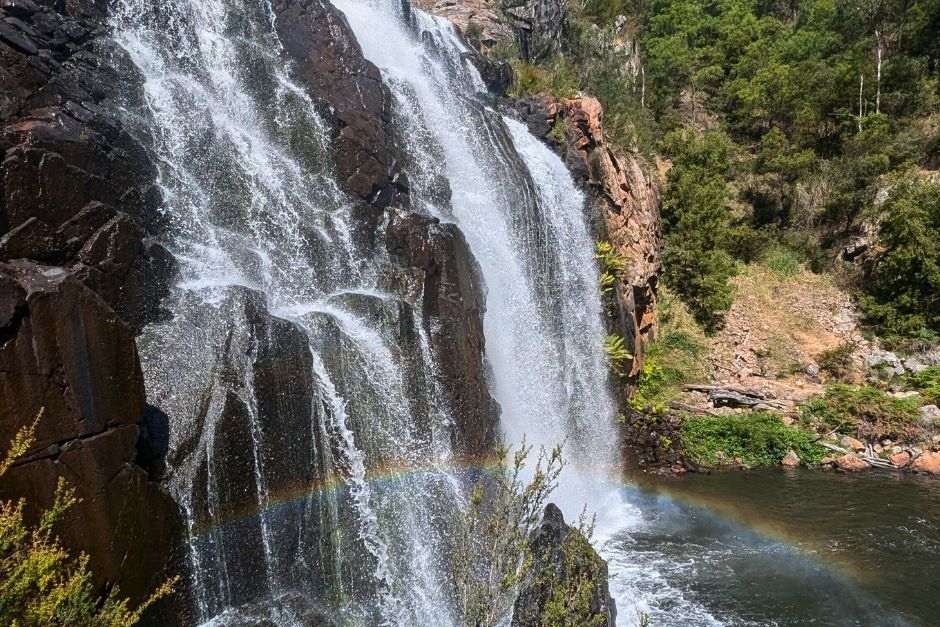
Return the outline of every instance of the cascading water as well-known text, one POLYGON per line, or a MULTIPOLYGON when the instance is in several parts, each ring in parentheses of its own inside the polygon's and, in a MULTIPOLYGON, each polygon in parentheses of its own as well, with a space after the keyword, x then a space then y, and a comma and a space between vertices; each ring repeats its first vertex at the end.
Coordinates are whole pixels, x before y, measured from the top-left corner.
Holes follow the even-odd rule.
POLYGON ((446 586, 447 553, 439 530, 462 497, 451 468, 450 419, 436 386, 425 330, 413 304, 382 292, 383 260, 353 244, 349 203, 334 183, 325 129, 306 93, 290 80, 266 0, 177 0, 165 3, 123 0, 113 21, 116 38, 144 75, 147 109, 133 120, 160 160, 168 244, 178 262, 181 277, 169 302, 170 320, 149 326, 138 341, 150 397, 171 419, 168 484, 187 515, 191 569, 200 619, 218 624, 263 619, 281 625, 309 624, 316 609, 333 609, 337 624, 448 625, 454 622, 446 586))
MULTIPOLYGON (((308 624, 312 608, 335 608, 332 619, 342 624, 447 626, 456 623, 448 585, 448 548, 441 534, 463 494, 452 468, 450 417, 439 389, 426 330, 413 304, 383 291, 383 258, 354 244, 349 203, 334 182, 325 127, 305 91, 292 82, 283 61, 270 7, 264 0, 177 0, 157 7, 143 0, 124 0, 114 22, 117 38, 144 74, 147 110, 136 120, 160 161, 169 242, 182 275, 169 304, 171 319, 146 328, 139 344, 151 401, 172 417, 168 483, 187 515, 193 580, 201 619, 221 625, 260 616, 281 625, 308 624)), ((365 52, 381 69, 395 99, 395 114, 407 145, 413 206, 463 230, 485 278, 487 360, 507 442, 549 447, 563 442, 571 464, 557 495, 571 515, 586 505, 599 511, 602 531, 622 527, 637 515, 605 482, 617 472, 615 409, 608 388, 596 270, 583 197, 557 157, 518 123, 487 108, 479 75, 464 57, 467 50, 450 24, 393 1, 337 0, 365 52)), ((613 588, 632 593, 629 581, 613 588)))
POLYGON ((624 612, 624 624, 649 607, 644 599, 664 595, 681 616, 709 617, 706 611, 686 600, 653 568, 636 568, 630 548, 609 541, 643 523, 641 512, 624 498, 621 488, 615 404, 609 390, 596 262, 586 216, 586 201, 558 156, 528 132, 523 124, 492 112, 479 93, 485 90, 473 65, 465 59, 466 48, 448 21, 425 14, 395 0, 333 0, 333 4, 345 13, 366 57, 379 66, 396 99, 397 115, 421 150, 415 150, 409 174, 415 196, 427 210, 443 220, 453 220, 461 228, 481 266, 487 289, 485 324, 488 360, 492 367, 494 395, 502 407, 502 423, 507 443, 550 447, 564 442, 568 466, 553 497, 571 517, 586 509, 597 516, 596 544, 612 565, 612 592, 624 612), (449 181, 453 194, 450 206, 435 201, 434 182, 441 176, 449 181))

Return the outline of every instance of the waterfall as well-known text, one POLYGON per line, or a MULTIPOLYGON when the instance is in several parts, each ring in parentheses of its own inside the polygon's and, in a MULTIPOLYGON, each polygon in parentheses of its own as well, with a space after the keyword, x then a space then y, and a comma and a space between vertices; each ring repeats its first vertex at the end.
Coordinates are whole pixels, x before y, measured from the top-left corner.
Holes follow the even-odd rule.
MULTIPOLYGON (((440 389, 428 333, 420 313, 420 288, 389 290, 387 258, 359 242, 354 232, 353 203, 340 191, 331 159, 327 126, 306 91, 292 81, 268 0, 120 0, 112 23, 116 39, 143 73, 147 111, 128 111, 128 118, 158 158, 167 245, 179 265, 179 280, 166 304, 168 316, 143 330, 139 346, 149 397, 172 421, 167 483, 186 515, 193 583, 200 620, 216 626, 267 621, 283 627, 310 624, 322 613, 338 625, 448 626, 457 624, 449 584, 448 522, 466 497, 452 447, 453 417, 440 389)), ((452 26, 395 0, 334 0, 394 97, 394 123, 401 131, 413 209, 460 228, 480 267, 486 290, 484 326, 490 390, 502 407, 501 424, 508 444, 563 445, 570 463, 558 495, 570 517, 586 505, 602 514, 602 529, 621 527, 637 515, 606 482, 618 469, 616 409, 608 387, 596 264, 586 217, 586 201, 560 160, 520 124, 495 112, 481 94, 486 90, 452 26)))
POLYGON ((326 127, 307 94, 290 79, 267 0, 120 0, 112 25, 117 39, 143 74, 147 111, 128 112, 129 119, 158 158, 167 244, 178 264, 180 278, 166 304, 170 315, 146 328, 138 341, 149 397, 172 420, 167 482, 187 518, 190 563, 199 618, 217 625, 265 620, 283 626, 308 624, 320 610, 340 625, 453 625, 447 585, 447 552, 440 529, 463 498, 452 469, 449 414, 436 383, 425 330, 415 307, 422 295, 392 296, 383 287, 386 260, 357 244, 350 228, 352 204, 335 183, 326 127))
POLYGON ((447 20, 432 17, 393 0, 336 0, 333 4, 345 14, 367 58, 379 67, 396 100, 398 113, 408 136, 421 143, 409 175, 415 197, 427 210, 443 220, 452 220, 462 229, 482 270, 487 289, 485 325, 488 361, 492 365, 494 394, 503 409, 502 422, 508 443, 519 443, 524 435, 531 444, 550 447, 567 441, 572 462, 609 470, 617 467, 615 406, 608 388, 596 262, 586 222, 586 198, 575 186, 560 159, 528 133, 523 125, 496 114, 479 95, 485 89, 473 65, 465 59, 466 47, 447 20), (448 180, 453 195, 449 206, 435 201, 432 182, 441 175, 448 180))

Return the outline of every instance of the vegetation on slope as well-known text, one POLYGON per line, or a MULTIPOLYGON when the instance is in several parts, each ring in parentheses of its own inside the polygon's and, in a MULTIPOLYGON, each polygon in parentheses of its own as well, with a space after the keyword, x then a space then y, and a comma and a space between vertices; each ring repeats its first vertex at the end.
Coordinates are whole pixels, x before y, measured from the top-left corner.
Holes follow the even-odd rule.
MULTIPOLYGON (((44 512, 36 525, 28 524, 24 515, 25 500, 0 502, 0 624, 16 627, 130 627, 138 623, 144 611, 155 602, 173 592, 176 580, 166 582, 138 608, 132 610, 127 599, 120 599, 117 589, 102 598, 94 592, 87 556, 73 557, 60 543, 52 530, 76 501, 75 492, 60 480, 54 505, 44 512)), ((4 475, 29 448, 33 440, 37 422, 18 433, 0 466, 0 476, 4 475)))
POLYGON ((772 253, 780 260, 806 264, 816 271, 841 271, 839 253, 843 243, 871 232, 879 236, 866 264, 851 273, 859 299, 873 328, 899 344, 932 342, 940 332, 937 234, 940 184, 923 174, 940 166, 940 0, 757 0, 592 0, 571 5, 573 26, 570 40, 560 53, 520 61, 509 42, 495 50, 512 61, 517 73, 516 96, 545 91, 564 97, 581 90, 596 96, 605 107, 605 121, 614 144, 664 154, 673 161, 664 206, 666 244, 665 279, 706 328, 717 328, 731 301, 727 283, 739 261, 758 261, 772 253), (624 34, 639 39, 640 64, 631 61, 624 34), (628 27, 619 31, 615 24, 618 15, 626 15, 628 27))

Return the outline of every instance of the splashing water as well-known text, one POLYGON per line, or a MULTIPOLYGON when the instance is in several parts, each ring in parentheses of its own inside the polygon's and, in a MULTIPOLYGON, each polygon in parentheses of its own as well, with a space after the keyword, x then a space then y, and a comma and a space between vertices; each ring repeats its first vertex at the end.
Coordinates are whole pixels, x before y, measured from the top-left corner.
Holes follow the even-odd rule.
POLYGON ((138 341, 150 400, 171 418, 168 485, 185 512, 190 536, 190 563, 200 618, 218 625, 259 616, 280 625, 305 624, 299 596, 307 606, 342 609, 334 619, 343 624, 448 625, 455 623, 445 587, 446 552, 439 529, 460 499, 459 484, 447 470, 450 454, 449 419, 434 383, 433 367, 424 338, 421 318, 411 304, 380 293, 381 260, 352 243, 350 204, 334 183, 326 128, 305 91, 291 81, 274 28, 271 7, 265 0, 177 0, 157 4, 143 0, 121 0, 113 20, 115 37, 143 74, 147 108, 131 119, 158 157, 167 228, 166 243, 179 263, 180 279, 167 305, 173 317, 147 327, 138 341), (427 468, 371 483, 370 473, 387 466, 416 466, 427 468), (281 493, 307 494, 286 504, 276 502, 281 493), (315 490, 324 481, 345 486, 344 490, 315 490))

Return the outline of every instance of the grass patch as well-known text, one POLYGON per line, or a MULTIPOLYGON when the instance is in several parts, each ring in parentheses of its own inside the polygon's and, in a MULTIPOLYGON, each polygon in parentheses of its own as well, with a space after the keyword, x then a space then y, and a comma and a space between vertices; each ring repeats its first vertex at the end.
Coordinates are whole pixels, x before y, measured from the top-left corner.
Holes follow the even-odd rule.
POLYGON ((784 424, 779 416, 765 412, 755 412, 747 414, 701 417, 692 415, 685 419, 682 429, 683 440, 682 453, 689 459, 702 466, 720 465, 722 461, 740 458, 747 466, 773 466, 779 464, 791 448, 804 463, 817 463, 828 451, 814 442, 816 438, 813 434, 784 424))
POLYGON ((901 399, 890 396, 881 390, 873 387, 857 387, 839 384, 830 386, 824 394, 803 405, 803 423, 820 433, 830 433, 835 432, 865 440, 876 441, 888 438, 902 441, 915 442, 919 433, 918 424, 919 414, 918 403, 910 399, 901 399))
POLYGON ((669 402, 680 396, 684 384, 704 377, 702 362, 706 347, 690 334, 679 330, 674 330, 664 334, 661 338, 651 345, 646 354, 643 368, 638 378, 637 387, 631 400, 631 405, 638 410, 664 411, 669 402))
POLYGON ((928 404, 940 404, 940 366, 932 366, 919 373, 908 375, 908 384, 920 393, 923 403, 928 404))
POLYGON ((788 248, 778 246, 774 246, 765 253, 761 258, 760 265, 780 279, 786 279, 796 276, 803 268, 803 261, 801 256, 796 252, 788 248))

